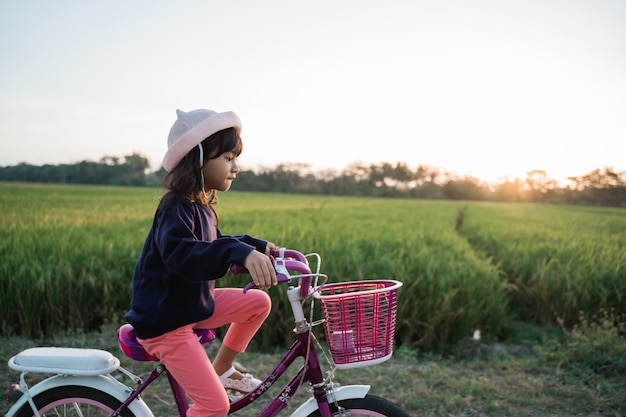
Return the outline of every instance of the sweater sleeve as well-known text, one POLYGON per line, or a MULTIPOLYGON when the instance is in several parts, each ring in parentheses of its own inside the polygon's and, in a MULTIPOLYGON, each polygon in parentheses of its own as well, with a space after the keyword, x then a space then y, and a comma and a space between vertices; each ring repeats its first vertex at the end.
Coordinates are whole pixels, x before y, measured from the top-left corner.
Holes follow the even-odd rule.
POLYGON ((213 280, 223 277, 227 272, 231 264, 242 264, 251 251, 257 249, 257 245, 266 245, 257 239, 247 241, 229 236, 218 236, 214 218, 210 210, 196 204, 179 202, 171 205, 160 215, 156 222, 154 235, 155 243, 162 257, 164 265, 174 274, 186 280, 193 281, 213 280))
POLYGON ((264 253, 266 249, 268 241, 260 239, 246 234, 242 235, 235 235, 231 236, 222 234, 218 228, 218 237, 223 238, 233 238, 245 243, 246 243, 255 247, 257 251, 264 253))

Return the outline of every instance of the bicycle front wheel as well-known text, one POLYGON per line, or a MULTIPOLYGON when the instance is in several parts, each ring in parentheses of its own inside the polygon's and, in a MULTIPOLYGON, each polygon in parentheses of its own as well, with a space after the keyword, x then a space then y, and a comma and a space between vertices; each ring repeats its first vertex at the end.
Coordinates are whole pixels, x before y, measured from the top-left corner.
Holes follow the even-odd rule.
MULTIPOLYGON (((83 417, 85 416, 94 417, 105 417, 109 415, 121 405, 121 402, 112 396, 106 393, 93 388, 82 386, 61 386, 42 392, 34 397, 33 399, 40 415, 45 416, 83 417)), ((16 417, 33 417, 34 413, 29 403, 27 403, 16 413, 16 417)), ((130 410, 126 409, 121 415, 124 417, 136 417, 130 410)))
MULTIPOLYGON (((351 417, 411 417, 397 405, 387 400, 376 396, 368 395, 364 398, 360 399, 350 399, 342 400, 337 403, 329 403, 332 412, 336 413, 341 410, 351 417)), ((307 417, 320 417, 320 411, 316 410, 312 413, 307 417)))

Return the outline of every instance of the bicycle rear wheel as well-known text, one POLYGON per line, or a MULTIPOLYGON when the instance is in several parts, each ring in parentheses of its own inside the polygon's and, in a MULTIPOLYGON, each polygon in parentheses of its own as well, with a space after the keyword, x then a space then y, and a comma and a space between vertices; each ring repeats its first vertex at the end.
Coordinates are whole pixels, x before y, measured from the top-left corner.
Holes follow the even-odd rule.
MULTIPOLYGON (((109 415, 121 405, 121 402, 107 393, 89 387, 79 386, 61 386, 42 392, 34 397, 33 399, 39 412, 42 417, 46 415, 51 416, 78 417, 88 416, 91 417, 105 417, 109 415)), ((27 403, 16 413, 16 417, 33 417, 34 413, 29 403, 27 403)), ((121 415, 124 417, 136 417, 130 410, 126 409, 121 415)))
MULTIPOLYGON (((338 413, 338 408, 343 408, 349 417, 357 417, 361 416, 366 417, 411 417, 397 405, 387 400, 376 396, 368 395, 364 398, 360 399, 347 399, 338 402, 338 406, 334 403, 329 403, 332 413, 338 413)), ((320 411, 316 410, 316 411, 312 413, 307 417, 320 417, 320 411)))

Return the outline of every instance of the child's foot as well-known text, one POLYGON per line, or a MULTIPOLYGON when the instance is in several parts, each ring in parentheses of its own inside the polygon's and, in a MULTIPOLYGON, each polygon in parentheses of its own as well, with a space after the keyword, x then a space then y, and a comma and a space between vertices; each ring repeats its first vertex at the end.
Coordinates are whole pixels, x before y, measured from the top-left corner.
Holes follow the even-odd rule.
POLYGON ((245 373, 242 374, 233 367, 232 367, 221 375, 220 374, 220 379, 223 385, 227 390, 231 390, 236 391, 243 393, 248 393, 252 391, 261 384, 261 381, 253 377, 252 375, 245 373))

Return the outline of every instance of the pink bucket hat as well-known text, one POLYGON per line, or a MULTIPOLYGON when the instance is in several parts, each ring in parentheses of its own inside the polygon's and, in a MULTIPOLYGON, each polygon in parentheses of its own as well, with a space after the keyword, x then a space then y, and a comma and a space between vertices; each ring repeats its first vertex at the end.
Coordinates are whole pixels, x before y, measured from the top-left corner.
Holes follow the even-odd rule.
POLYGON ((186 154, 208 137, 219 131, 232 127, 240 134, 242 127, 241 121, 235 113, 230 111, 219 113, 212 110, 201 109, 186 112, 176 109, 177 119, 174 123, 168 135, 168 149, 164 157, 162 165, 165 170, 169 172, 174 169, 186 154))

